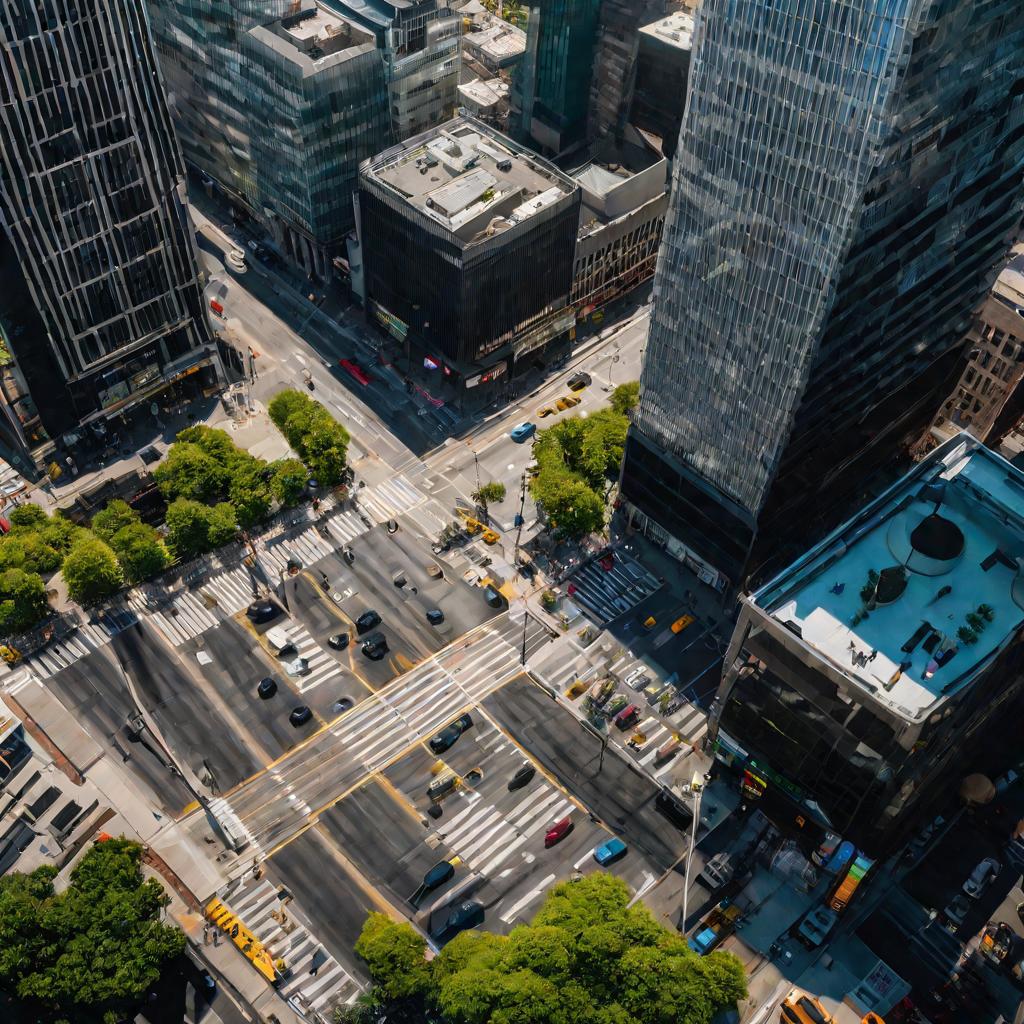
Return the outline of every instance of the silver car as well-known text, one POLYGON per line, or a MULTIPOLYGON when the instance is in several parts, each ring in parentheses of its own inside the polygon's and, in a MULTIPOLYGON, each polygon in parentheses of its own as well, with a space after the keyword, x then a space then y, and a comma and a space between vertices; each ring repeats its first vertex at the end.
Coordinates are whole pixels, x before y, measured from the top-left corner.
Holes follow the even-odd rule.
POLYGON ((980 862, 963 885, 963 890, 970 898, 979 898, 998 875, 1000 868, 1000 864, 995 858, 987 857, 980 862))

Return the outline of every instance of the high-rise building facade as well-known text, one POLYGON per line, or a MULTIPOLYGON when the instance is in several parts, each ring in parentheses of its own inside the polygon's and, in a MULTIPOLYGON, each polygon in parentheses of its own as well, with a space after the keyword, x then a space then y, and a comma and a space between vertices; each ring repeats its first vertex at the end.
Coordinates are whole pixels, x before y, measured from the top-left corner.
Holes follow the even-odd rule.
POLYGON ((516 71, 513 96, 515 126, 513 132, 517 138, 526 139, 546 154, 558 155, 585 141, 601 0, 536 0, 528 6, 526 52, 516 71))
POLYGON ((876 467, 922 430, 955 372, 967 320, 1001 266, 1024 205, 1024 6, 1014 0, 869 0, 856 4, 803 0, 705 0, 697 14, 688 103, 674 163, 672 197, 659 264, 639 405, 627 447, 622 492, 677 552, 719 585, 740 583, 765 557, 780 557, 826 519, 848 487, 861 488, 876 467))
POLYGON ((279 251, 292 262, 323 279, 331 275, 330 259, 343 250, 344 238, 354 225, 352 202, 360 162, 387 145, 392 137, 384 63, 374 34, 321 0, 255 3, 250 0, 214 0, 215 16, 189 0, 149 4, 172 109, 187 161, 217 182, 271 234, 279 251))
POLYGON ((202 362, 220 367, 206 321, 190 227, 184 206, 183 170, 164 99, 142 0, 37 3, 32 0, 1 0, 0 5, 0 195, 0 329, 4 415, 0 435, 20 466, 44 457, 61 434, 141 402, 202 362))

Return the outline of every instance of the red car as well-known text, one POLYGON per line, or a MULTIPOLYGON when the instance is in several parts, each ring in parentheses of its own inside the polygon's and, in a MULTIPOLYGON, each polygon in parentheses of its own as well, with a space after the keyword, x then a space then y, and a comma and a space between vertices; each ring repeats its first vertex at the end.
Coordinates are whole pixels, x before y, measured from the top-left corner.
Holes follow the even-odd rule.
POLYGON ((634 704, 630 704, 625 707, 615 716, 614 723, 619 730, 624 730, 635 724, 639 720, 640 714, 640 709, 638 705, 634 704))
POLYGON ((343 369, 358 382, 364 386, 369 384, 372 379, 359 365, 354 359, 339 359, 339 366, 343 369))
POLYGON ((546 833, 544 842, 545 848, 549 848, 555 845, 573 830, 573 823, 570 817, 565 817, 552 825, 546 833))

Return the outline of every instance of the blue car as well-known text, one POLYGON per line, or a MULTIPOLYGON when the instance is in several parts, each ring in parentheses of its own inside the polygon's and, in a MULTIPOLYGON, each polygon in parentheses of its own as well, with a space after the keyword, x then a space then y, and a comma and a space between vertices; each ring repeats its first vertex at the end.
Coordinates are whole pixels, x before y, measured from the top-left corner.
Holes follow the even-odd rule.
POLYGON ((597 863, 603 867, 621 858, 627 852, 627 846, 620 838, 613 837, 596 848, 593 855, 597 863))
POLYGON ((517 442, 523 442, 534 434, 536 430, 536 425, 528 421, 514 427, 510 432, 510 437, 517 442))

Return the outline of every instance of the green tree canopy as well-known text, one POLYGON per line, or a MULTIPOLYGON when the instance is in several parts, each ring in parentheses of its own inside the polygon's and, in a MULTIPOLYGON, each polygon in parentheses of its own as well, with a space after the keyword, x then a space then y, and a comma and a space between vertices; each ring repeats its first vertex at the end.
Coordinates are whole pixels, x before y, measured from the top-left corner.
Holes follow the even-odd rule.
POLYGON ((24 503, 12 509, 7 517, 12 526, 21 527, 38 528, 47 522, 49 518, 46 513, 39 505, 32 503, 24 503))
POLYGON ((17 568, 30 572, 45 574, 52 573, 59 569, 62 561, 62 554, 44 541, 38 532, 28 529, 13 531, 0 540, 0 569, 17 568))
POLYGON ((272 500, 271 489, 265 471, 266 467, 261 462, 250 457, 250 463, 236 463, 233 471, 228 493, 228 498, 235 511, 238 524, 247 529, 265 521, 269 514, 272 500))
POLYGON ((116 555, 125 577, 130 583, 136 583, 150 578, 162 572, 171 562, 170 554, 163 540, 154 528, 140 521, 135 521, 125 525, 113 535, 109 542, 116 555))
POLYGON ((621 414, 626 414, 638 405, 639 397, 639 381, 630 381, 616 387, 611 394, 610 401, 612 409, 621 414))
POLYGON ((61 570, 71 599, 82 605, 94 604, 113 594, 123 585, 124 575, 113 550, 104 542, 95 536, 88 536, 77 543, 65 559, 61 570))
POLYGON ((30 627, 45 617, 49 609, 44 583, 39 575, 33 572, 27 572, 19 568, 10 568, 0 572, 0 633, 7 635, 30 627))
POLYGON ((278 392, 268 405, 268 412, 272 420, 321 485, 332 486, 340 481, 346 463, 349 434, 322 404, 293 389, 278 392))
POLYGON ((229 480, 229 469, 226 463, 211 456, 197 444, 177 441, 172 445, 163 461, 157 467, 153 475, 163 494, 169 501, 180 497, 192 500, 210 503, 216 501, 226 493, 229 480))
POLYGON ((180 498, 168 505, 165 520, 168 531, 168 545, 179 558, 187 558, 223 545, 233 539, 238 529, 234 507, 226 502, 211 506, 180 498))
POLYGON ((139 522, 141 517, 126 502, 120 499, 115 499, 93 517, 91 528, 97 537, 109 544, 117 533, 125 527, 139 522))
POLYGON ((273 474, 270 485, 273 496, 284 506, 293 506, 300 501, 304 493, 308 475, 307 471, 303 463, 297 459, 284 459, 273 464, 273 474))
POLYGON ((504 483, 495 481, 491 481, 481 485, 478 490, 474 492, 473 496, 474 500, 484 505, 485 507, 492 503, 499 503, 505 500, 506 494, 506 487, 504 483))
POLYGON ((368 964, 377 1000, 389 1009, 396 1003, 439 1011, 446 1024, 707 1024, 716 1013, 746 996, 744 968, 733 955, 717 952, 702 958, 690 950, 684 938, 660 925, 642 905, 629 906, 630 891, 623 881, 607 874, 594 873, 579 881, 563 883, 551 891, 530 925, 517 927, 507 937, 469 931, 454 937, 431 962, 424 959, 424 941, 410 925, 397 925, 381 915, 371 915, 355 948, 368 964))
POLYGON ((125 1011, 156 981, 164 964, 184 952, 185 936, 179 929, 162 924, 158 918, 168 900, 158 881, 142 879, 140 846, 122 839, 93 844, 72 871, 68 888, 58 894, 53 887, 56 868, 44 866, 29 874, 12 873, 0 878, 0 988, 39 1007, 38 1020, 62 1016, 76 1021, 99 1020, 105 1009, 125 1011))

